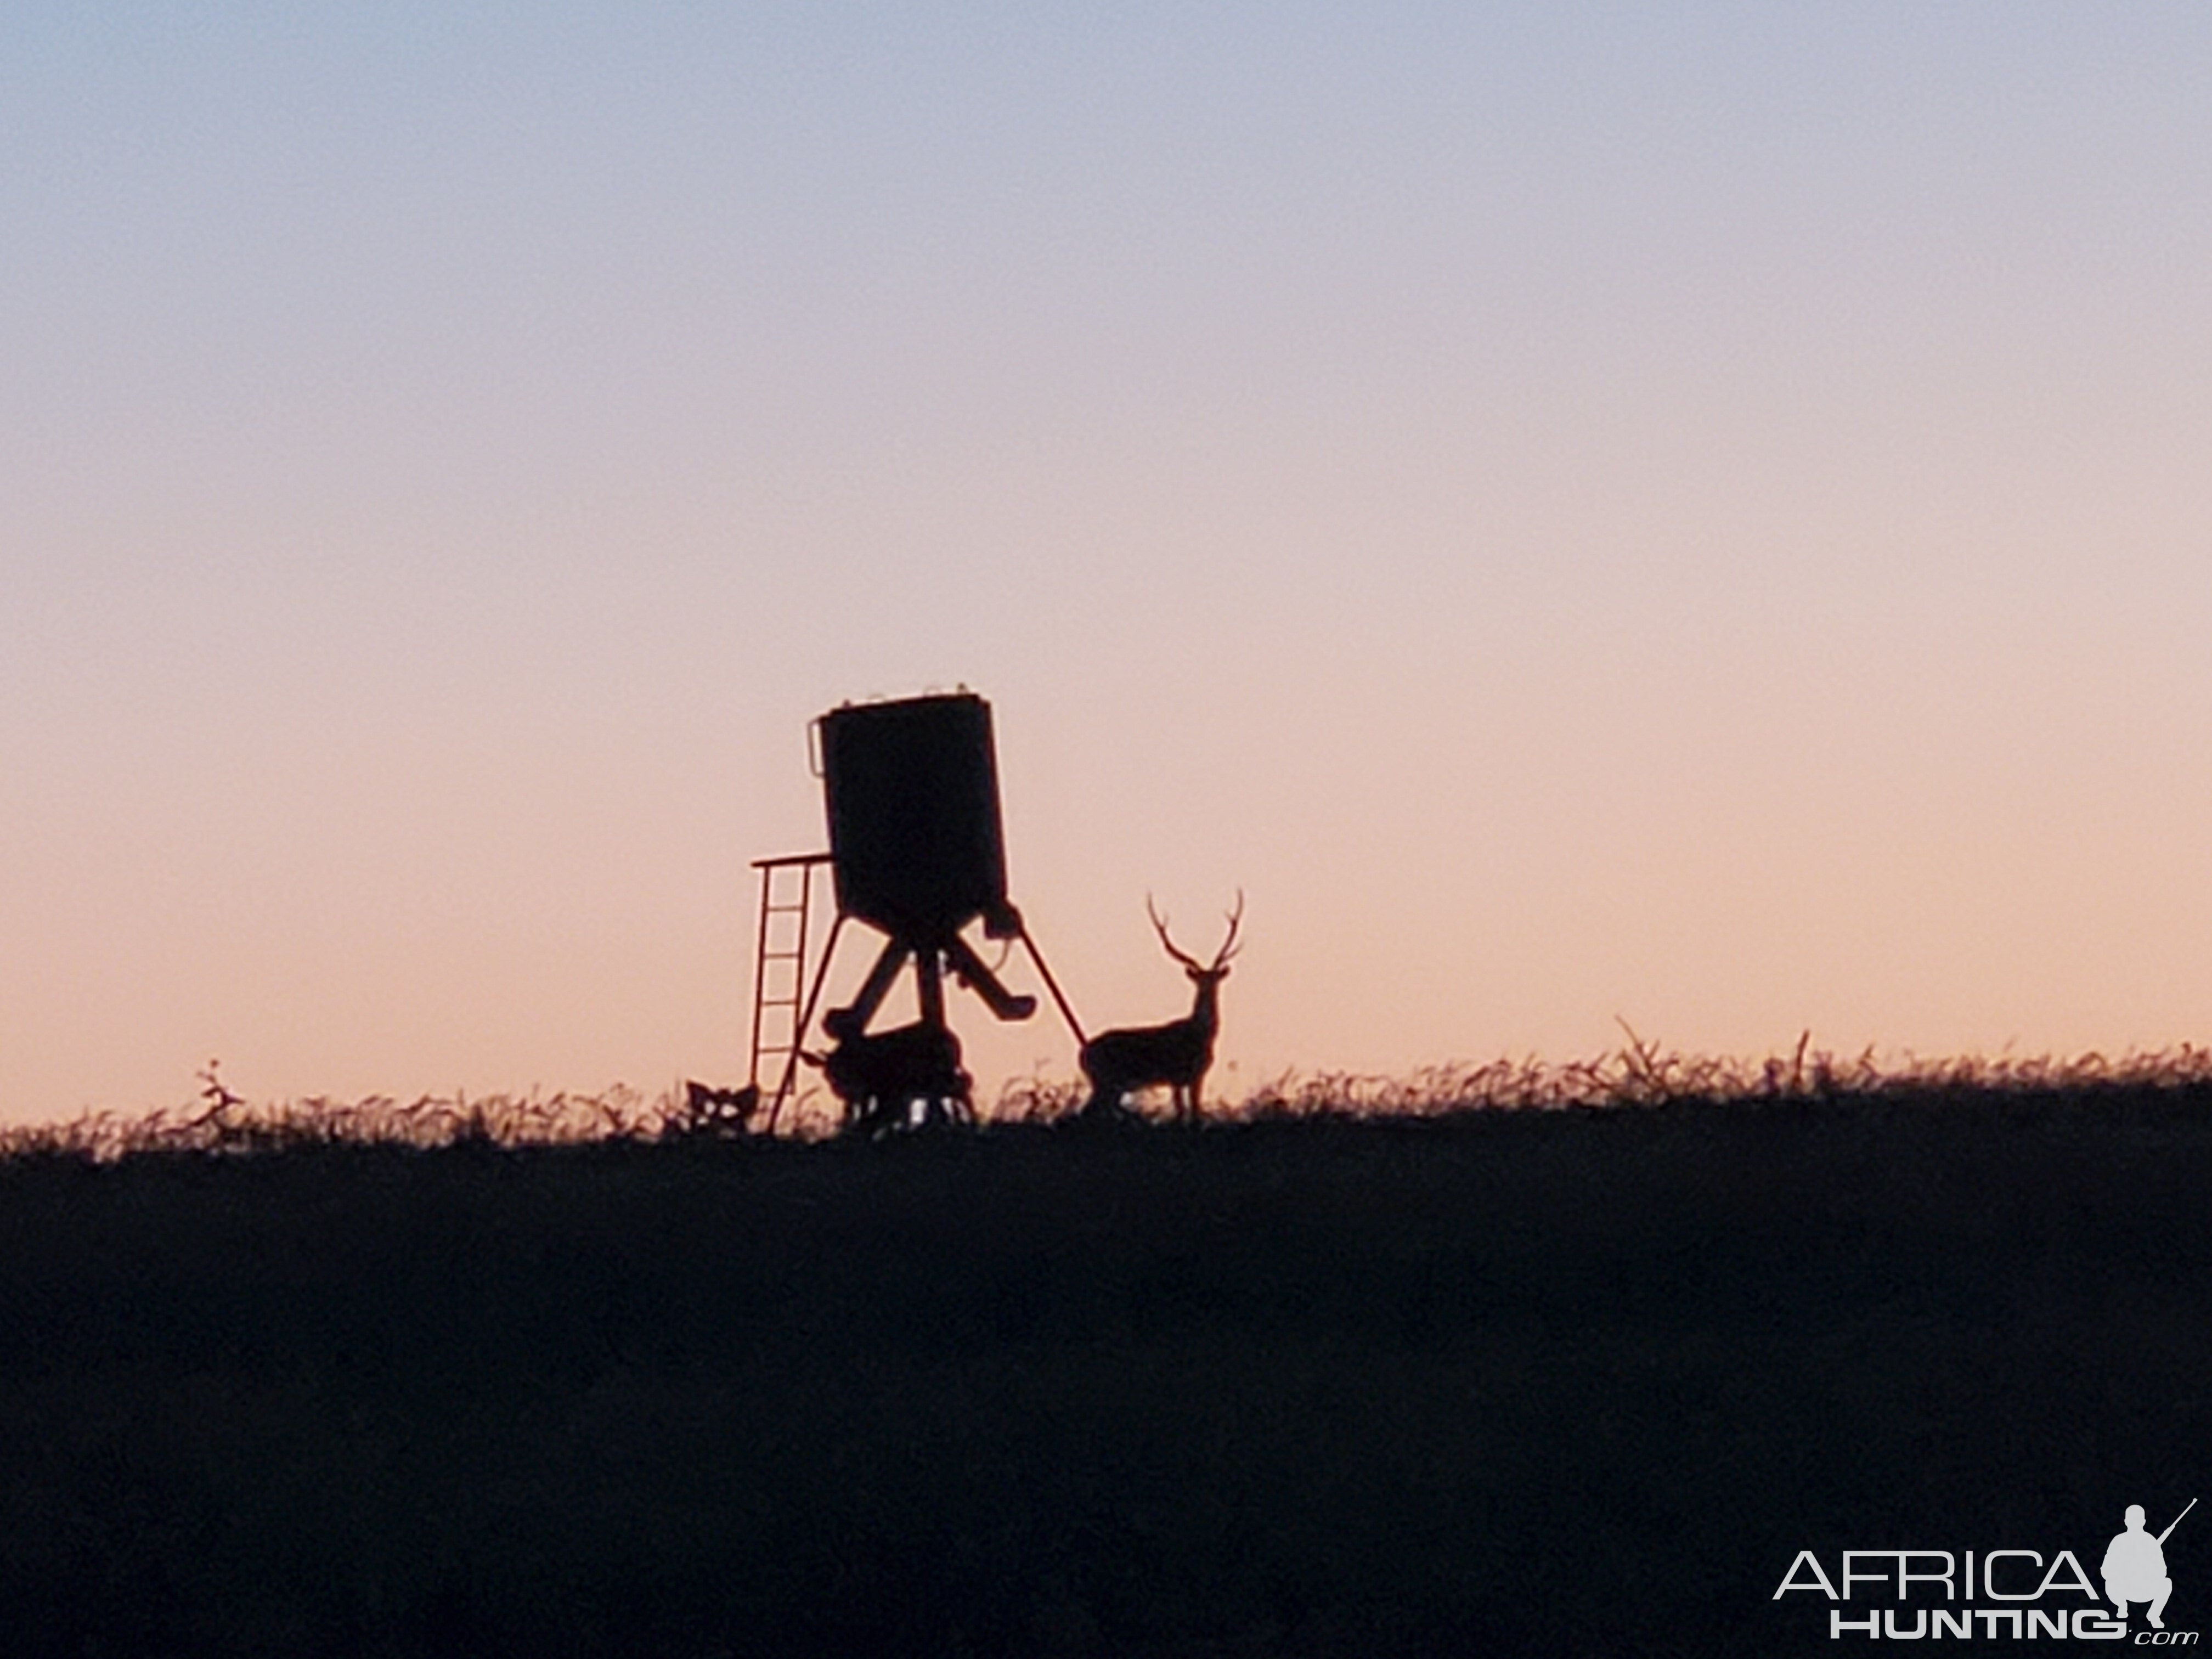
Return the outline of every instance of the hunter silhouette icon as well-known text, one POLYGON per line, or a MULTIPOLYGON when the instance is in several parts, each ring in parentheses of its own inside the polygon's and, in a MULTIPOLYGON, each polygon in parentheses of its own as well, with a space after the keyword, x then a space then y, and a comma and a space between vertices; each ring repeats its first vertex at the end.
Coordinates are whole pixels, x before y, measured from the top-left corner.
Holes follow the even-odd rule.
POLYGON ((2130 1504, 2124 1514, 2125 1530, 2113 1537, 2104 1557, 2101 1572, 2107 1596, 2124 1621, 2130 1601, 2148 1601, 2148 1622, 2153 1628, 2164 1629, 2161 1614, 2172 1589, 2163 1558, 2162 1543, 2197 1501, 2193 1499, 2165 1530, 2154 1537, 2145 1531, 2146 1512, 2142 1504, 2130 1504))

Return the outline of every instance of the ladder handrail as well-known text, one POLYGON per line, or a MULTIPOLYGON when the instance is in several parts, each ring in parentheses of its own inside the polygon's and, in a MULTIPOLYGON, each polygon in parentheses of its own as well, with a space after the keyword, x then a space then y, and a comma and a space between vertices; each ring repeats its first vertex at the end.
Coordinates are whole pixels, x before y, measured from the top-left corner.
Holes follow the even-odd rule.
POLYGON ((795 1079, 801 1052, 799 1046, 805 1027, 811 1023, 835 951, 835 947, 848 918, 842 910, 834 920, 828 941, 796 1026, 792 1047, 787 1053, 786 1065, 770 1107, 766 1129, 772 1135, 782 1105, 788 1096, 795 1079))
POLYGON ((812 881, 815 866, 830 862, 830 853, 784 855, 751 861, 761 873, 753 981, 749 1073, 749 1084, 758 1088, 763 1056, 781 1054, 787 1056, 782 1086, 787 1089, 804 1034, 801 1008, 805 998, 807 934, 812 906, 812 881), (787 1043, 763 1043, 763 1024, 770 1010, 788 1009, 794 1022, 787 1043), (771 919, 780 915, 797 917, 796 942, 791 950, 770 950, 771 919), (793 963, 793 982, 789 995, 770 995, 767 981, 770 963, 793 963), (801 871, 796 902, 775 902, 775 872, 795 867, 801 871))

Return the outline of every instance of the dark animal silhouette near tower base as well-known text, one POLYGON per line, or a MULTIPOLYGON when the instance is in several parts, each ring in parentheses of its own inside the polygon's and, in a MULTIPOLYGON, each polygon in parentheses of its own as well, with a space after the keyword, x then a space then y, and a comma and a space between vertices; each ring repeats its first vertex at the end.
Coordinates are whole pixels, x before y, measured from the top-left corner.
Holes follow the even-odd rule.
POLYGON ((1244 902, 1241 889, 1221 946, 1210 963, 1202 965, 1173 944, 1166 924, 1147 896, 1147 913, 1164 949, 1181 965, 1195 988, 1193 1011, 1187 1018, 1154 1026, 1103 1031, 1082 1046, 1079 1061, 1092 1091, 1081 1113, 1086 1118, 1112 1117, 1123 1112, 1128 1094, 1151 1085, 1170 1088, 1172 1110, 1177 1121, 1195 1121, 1200 1113, 1203 1081, 1212 1064, 1218 1023, 1218 987, 1229 974, 1244 902))
POLYGON ((848 1132, 875 1136, 925 1122, 972 1122, 972 1079, 963 1068, 958 1037, 945 1025, 917 1022, 878 1033, 845 1032, 827 1055, 803 1054, 807 1062, 819 1066, 844 1108, 848 1132))

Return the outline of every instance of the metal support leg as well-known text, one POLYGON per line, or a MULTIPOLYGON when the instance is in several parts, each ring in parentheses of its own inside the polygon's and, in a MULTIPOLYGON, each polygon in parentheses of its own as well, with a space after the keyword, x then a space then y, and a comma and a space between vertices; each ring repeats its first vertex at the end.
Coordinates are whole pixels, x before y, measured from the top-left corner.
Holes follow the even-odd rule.
POLYGON ((1024 926, 1018 935, 1080 1049, 1087 1044, 1087 1039, 1073 1011, 1024 926))

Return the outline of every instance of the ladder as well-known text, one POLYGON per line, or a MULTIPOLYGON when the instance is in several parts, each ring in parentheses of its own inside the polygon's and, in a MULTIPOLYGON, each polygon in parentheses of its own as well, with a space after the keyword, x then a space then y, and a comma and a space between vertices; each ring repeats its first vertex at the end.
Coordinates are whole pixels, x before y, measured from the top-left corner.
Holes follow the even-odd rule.
POLYGON ((752 866, 760 872, 760 896, 755 965, 749 1083, 755 1090, 762 1089, 763 1059, 781 1061, 771 1081, 779 1100, 788 1087, 804 1034, 808 993, 805 975, 807 935, 815 869, 831 861, 827 853, 793 855, 755 860, 752 866))

